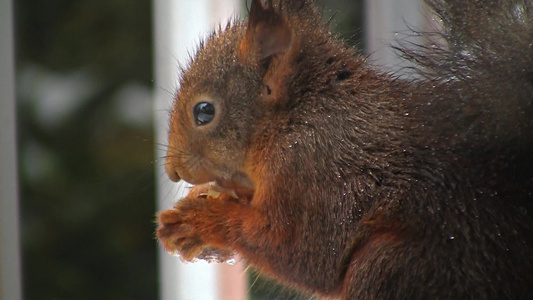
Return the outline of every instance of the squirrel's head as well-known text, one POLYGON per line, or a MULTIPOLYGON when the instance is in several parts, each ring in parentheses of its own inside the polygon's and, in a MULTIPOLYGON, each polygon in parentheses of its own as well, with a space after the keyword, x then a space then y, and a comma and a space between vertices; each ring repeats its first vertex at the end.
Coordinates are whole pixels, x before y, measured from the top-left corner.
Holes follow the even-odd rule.
POLYGON ((225 187, 249 189, 253 190, 254 184, 247 169, 250 163, 250 146, 258 133, 258 127, 268 121, 268 117, 286 101, 287 78, 294 71, 293 67, 300 51, 300 34, 298 30, 307 18, 301 18, 302 14, 308 15, 316 10, 305 1, 282 1, 275 3, 264 4, 258 0, 253 0, 247 21, 227 26, 225 29, 213 34, 200 48, 195 57, 183 73, 178 94, 171 115, 168 152, 166 162, 166 170, 171 180, 175 181, 182 179, 193 184, 198 184, 214 181, 225 187))

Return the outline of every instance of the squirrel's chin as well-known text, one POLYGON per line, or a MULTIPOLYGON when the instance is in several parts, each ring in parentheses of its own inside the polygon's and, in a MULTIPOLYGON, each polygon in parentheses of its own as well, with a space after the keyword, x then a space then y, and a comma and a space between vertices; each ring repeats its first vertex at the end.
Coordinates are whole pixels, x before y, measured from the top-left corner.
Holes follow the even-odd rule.
POLYGON ((187 172, 179 172, 178 175, 180 179, 192 185, 198 185, 207 183, 215 181, 213 180, 215 179, 208 176, 191 176, 193 175, 187 172))

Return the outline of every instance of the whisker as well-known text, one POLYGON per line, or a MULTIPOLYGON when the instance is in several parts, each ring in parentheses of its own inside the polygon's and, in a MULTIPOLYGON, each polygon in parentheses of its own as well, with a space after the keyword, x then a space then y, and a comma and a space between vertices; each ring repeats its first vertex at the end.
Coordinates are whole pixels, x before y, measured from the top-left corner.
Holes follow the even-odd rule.
POLYGON ((174 92, 178 89, 174 88, 173 91, 161 86, 161 84, 160 86, 158 83, 157 88, 165 92, 170 96, 174 98, 176 96, 176 92, 174 92))
POLYGON ((162 113, 162 112, 170 114, 172 113, 172 107, 168 107, 170 108, 162 108, 154 110, 154 112, 158 113, 162 113))
MULTIPOLYGON (((260 277, 260 273, 258 272, 253 275, 255 275, 255 279, 249 286, 248 291, 247 289, 247 294, 249 294, 259 279, 260 277)), ((250 269, 248 268, 250 267, 246 268, 246 270, 250 269)))

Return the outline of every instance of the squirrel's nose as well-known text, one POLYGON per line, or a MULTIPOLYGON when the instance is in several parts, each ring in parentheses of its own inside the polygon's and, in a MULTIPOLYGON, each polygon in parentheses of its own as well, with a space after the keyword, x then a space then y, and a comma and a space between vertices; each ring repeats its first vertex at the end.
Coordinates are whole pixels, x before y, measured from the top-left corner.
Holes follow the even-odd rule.
POLYGON ((165 165, 166 172, 170 180, 174 181, 172 182, 177 182, 181 179, 177 171, 173 165, 174 164, 170 163, 167 159, 167 161, 165 165))

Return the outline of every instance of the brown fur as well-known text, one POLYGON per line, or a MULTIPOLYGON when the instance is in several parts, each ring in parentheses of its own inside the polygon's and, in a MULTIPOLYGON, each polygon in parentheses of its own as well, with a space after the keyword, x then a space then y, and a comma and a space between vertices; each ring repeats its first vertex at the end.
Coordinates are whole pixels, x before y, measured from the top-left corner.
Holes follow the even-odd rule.
POLYGON ((533 5, 531 1, 428 1, 442 19, 445 27, 438 37, 446 42, 443 47, 418 47, 401 50, 404 56, 418 64, 416 80, 405 80, 377 71, 353 50, 331 36, 314 5, 308 1, 287 1, 265 4, 253 0, 249 20, 231 26, 208 39, 184 73, 170 122, 167 174, 175 181, 182 179, 199 186, 170 210, 160 212, 157 235, 166 250, 179 253, 187 261, 202 256, 206 249, 218 249, 219 253, 238 252, 252 265, 283 283, 324 298, 357 299, 528 299, 533 293, 532 209, 533 177, 533 5), (196 126, 191 109, 199 100, 214 103, 217 115, 208 125, 196 126), (240 199, 199 197, 209 181, 215 181, 222 187, 235 190, 240 199))

